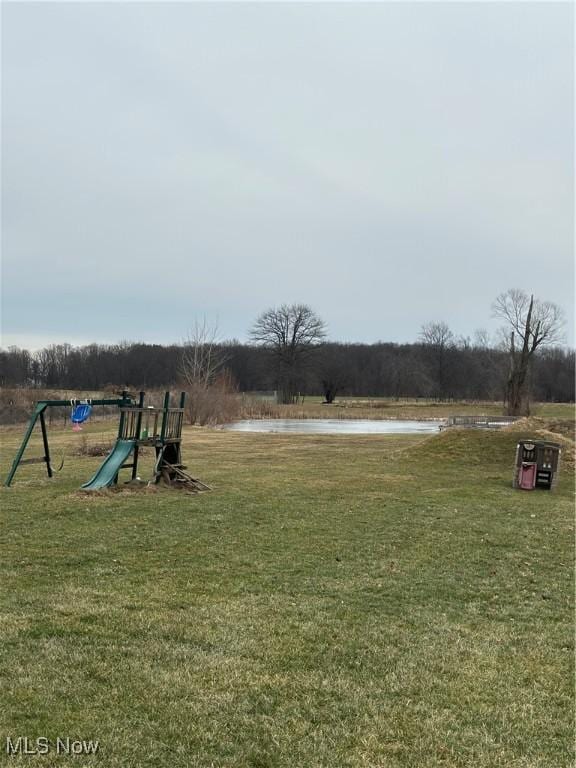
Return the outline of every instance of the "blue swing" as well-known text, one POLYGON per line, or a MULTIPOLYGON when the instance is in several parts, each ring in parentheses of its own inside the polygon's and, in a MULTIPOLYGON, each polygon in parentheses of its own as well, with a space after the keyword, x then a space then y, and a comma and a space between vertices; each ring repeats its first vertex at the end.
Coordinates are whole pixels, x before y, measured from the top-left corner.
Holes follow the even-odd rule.
POLYGON ((87 403, 82 403, 74 406, 71 416, 71 421, 75 424, 80 424, 86 421, 89 417, 92 411, 92 406, 87 403))

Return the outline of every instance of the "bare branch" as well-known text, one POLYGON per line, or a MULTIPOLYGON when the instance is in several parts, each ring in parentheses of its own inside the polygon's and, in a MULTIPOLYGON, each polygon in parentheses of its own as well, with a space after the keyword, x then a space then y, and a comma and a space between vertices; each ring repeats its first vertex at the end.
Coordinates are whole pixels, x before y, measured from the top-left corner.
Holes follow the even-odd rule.
POLYGON ((562 339, 563 335, 564 319, 562 311, 556 304, 539 300, 518 289, 510 289, 498 296, 492 306, 493 315, 504 320, 506 325, 502 332, 508 340, 507 346, 510 362, 510 371, 507 384, 507 406, 509 415, 527 415, 529 411, 529 370, 532 357, 539 347, 549 345, 562 339))
POLYGON ((308 347, 319 343, 326 337, 326 328, 324 323, 309 306, 301 304, 284 305, 276 309, 270 309, 264 312, 259 316, 250 332, 250 336, 253 341, 280 353, 288 351, 303 351, 308 347))
POLYGON ((183 345, 180 366, 180 373, 187 384, 208 388, 222 369, 225 363, 225 358, 218 346, 218 329, 217 324, 209 325, 204 317, 201 322, 196 319, 183 345))
POLYGON ((298 392, 298 380, 310 362, 310 356, 326 336, 326 326, 319 316, 306 304, 284 304, 277 308, 268 309, 258 317, 250 332, 250 339, 268 349, 276 361, 278 378, 281 390, 281 401, 285 403, 293 402, 298 392))
POLYGON ((444 322, 430 322, 422 326, 419 338, 422 343, 443 348, 451 345, 455 343, 454 336, 448 325, 444 322))
POLYGON ((552 303, 538 300, 518 289, 511 289, 499 295, 492 305, 493 315, 504 320, 507 326, 513 330, 523 344, 527 343, 531 355, 539 346, 552 344, 562 340, 565 321, 561 308, 552 303))

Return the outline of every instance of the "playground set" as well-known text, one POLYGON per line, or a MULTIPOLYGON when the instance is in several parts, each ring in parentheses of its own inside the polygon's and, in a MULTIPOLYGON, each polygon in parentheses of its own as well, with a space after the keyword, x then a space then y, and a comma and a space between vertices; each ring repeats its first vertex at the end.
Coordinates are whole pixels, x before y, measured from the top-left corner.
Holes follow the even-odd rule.
POLYGON ((170 392, 165 392, 162 409, 145 405, 145 392, 140 392, 138 401, 124 391, 119 399, 66 400, 43 400, 37 402, 24 437, 5 482, 5 486, 10 486, 18 467, 24 464, 44 463, 49 479, 54 473, 50 453, 45 415, 46 410, 51 407, 72 407, 71 420, 75 431, 81 429, 81 423, 88 420, 94 406, 117 406, 120 414, 117 438, 113 448, 92 478, 80 488, 90 491, 117 485, 121 469, 131 469, 131 482, 138 483, 138 465, 140 449, 147 445, 155 450, 155 461, 151 484, 163 483, 171 487, 177 487, 195 491, 211 490, 208 486, 185 472, 186 466, 182 463, 181 450, 182 431, 186 393, 181 392, 178 407, 170 407, 170 392), (23 459, 24 453, 37 421, 40 422, 44 451, 43 457, 23 459))

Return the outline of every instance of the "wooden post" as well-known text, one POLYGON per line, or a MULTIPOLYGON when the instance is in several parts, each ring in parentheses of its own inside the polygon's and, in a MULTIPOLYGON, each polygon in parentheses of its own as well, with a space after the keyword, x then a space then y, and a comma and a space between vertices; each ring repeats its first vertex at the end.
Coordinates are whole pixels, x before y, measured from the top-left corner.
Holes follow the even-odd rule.
POLYGON ((10 471, 5 482, 5 486, 9 487, 21 460, 37 419, 41 413, 45 410, 46 405, 42 404, 37 404, 31 418, 26 432, 21 445, 14 460, 10 471))
MULTIPOLYGON (((121 411, 120 416, 117 437, 117 439, 122 439, 124 426, 125 416, 124 410, 122 409, 126 406, 123 404, 121 407, 121 411)), ((123 401, 124 399, 124 392, 123 394, 123 401)))
POLYGON ((52 478, 53 474, 50 459, 49 445, 48 441, 47 432, 45 421, 44 410, 40 414, 40 421, 43 441, 44 449, 45 454, 44 459, 46 463, 47 473, 49 478, 52 478))
POLYGON ((141 431, 142 420, 145 396, 145 392, 141 391, 139 395, 138 409, 139 407, 136 424, 136 441, 133 454, 133 462, 131 479, 135 480, 137 476, 137 470, 139 451, 139 443, 141 431))
POLYGON ((178 414, 178 424, 177 435, 178 439, 177 448, 177 463, 182 464, 182 434, 184 415, 184 411, 186 399, 186 392, 181 390, 179 406, 180 410, 178 414))
POLYGON ((164 442, 167 424, 168 412, 170 401, 170 391, 166 391, 164 396, 162 421, 160 439, 161 443, 164 442))

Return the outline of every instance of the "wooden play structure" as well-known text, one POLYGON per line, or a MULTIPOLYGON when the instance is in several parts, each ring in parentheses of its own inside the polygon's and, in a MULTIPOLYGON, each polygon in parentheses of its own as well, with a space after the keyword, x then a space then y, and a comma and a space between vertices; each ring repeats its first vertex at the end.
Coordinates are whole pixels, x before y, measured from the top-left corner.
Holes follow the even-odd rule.
POLYGON ((517 445, 513 478, 513 488, 525 490, 533 490, 537 488, 552 490, 556 487, 559 469, 561 449, 559 444, 553 442, 533 440, 521 440, 517 445))
POLYGON ((162 484, 194 491, 210 490, 209 486, 188 474, 182 461, 181 450, 182 432, 186 392, 181 392, 178 407, 171 407, 169 391, 164 393, 163 407, 145 406, 145 392, 140 392, 138 402, 124 391, 121 398, 83 401, 75 400, 61 400, 39 401, 36 405, 23 440, 5 482, 5 486, 10 486, 18 467, 23 464, 44 463, 49 478, 53 476, 45 417, 46 408, 72 405, 74 414, 79 403, 86 403, 92 407, 102 405, 117 405, 120 414, 117 438, 112 450, 94 475, 81 489, 90 491, 118 485, 120 470, 131 469, 131 482, 138 485, 138 464, 141 447, 152 447, 156 453, 152 479, 146 484, 162 484), (24 460, 23 455, 37 421, 40 421, 45 456, 24 460))

